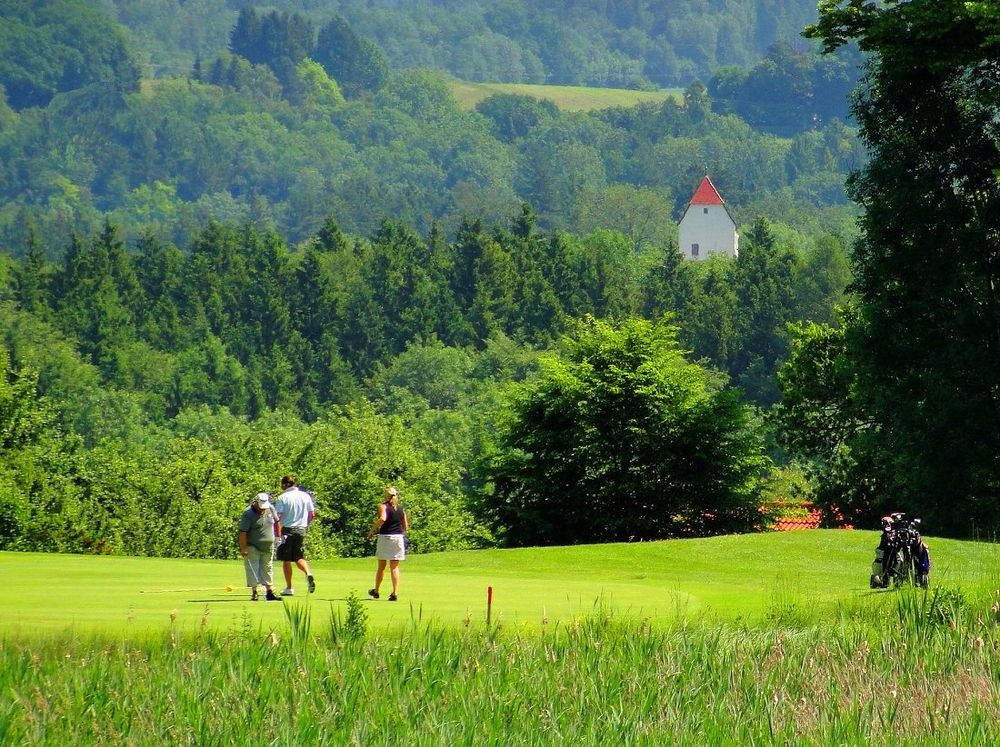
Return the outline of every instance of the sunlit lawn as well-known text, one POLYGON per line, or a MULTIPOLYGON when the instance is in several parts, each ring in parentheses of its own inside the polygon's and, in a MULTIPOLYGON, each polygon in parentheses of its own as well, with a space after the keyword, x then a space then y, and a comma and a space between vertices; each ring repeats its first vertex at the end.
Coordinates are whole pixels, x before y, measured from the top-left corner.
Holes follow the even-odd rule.
MULTIPOLYGON (((486 619, 487 588, 493 586, 492 619, 504 626, 536 628, 544 622, 566 622, 603 608, 623 619, 664 623, 683 617, 755 621, 781 610, 798 609, 818 614, 885 596, 868 588, 868 575, 878 534, 860 531, 818 530, 627 544, 459 552, 413 555, 403 563, 400 602, 369 600, 365 593, 373 584, 374 560, 369 558, 313 561, 318 593, 307 595, 303 575, 295 571, 296 596, 284 604, 309 605, 318 624, 343 607, 350 592, 364 599, 373 629, 392 627, 416 617, 452 628, 486 619)), ((0 553, 0 572, 7 583, 0 633, 60 632, 67 629, 129 635, 161 630, 170 623, 182 630, 225 629, 240 624, 247 613, 267 626, 285 623, 281 603, 250 602, 241 562, 13 553, 0 553)), ((1000 549, 995 545, 928 538, 933 559, 932 584, 981 582, 991 568, 1000 575, 1000 549)), ((283 586, 279 564, 275 564, 276 588, 283 586)))

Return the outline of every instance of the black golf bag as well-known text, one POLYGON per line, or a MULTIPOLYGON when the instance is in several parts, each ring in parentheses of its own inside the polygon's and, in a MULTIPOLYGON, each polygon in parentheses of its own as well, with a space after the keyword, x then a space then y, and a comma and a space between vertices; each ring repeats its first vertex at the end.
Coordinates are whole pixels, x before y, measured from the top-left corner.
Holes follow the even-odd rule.
POLYGON ((921 521, 919 517, 908 518, 902 513, 894 513, 882 518, 882 533, 873 564, 870 579, 870 588, 887 588, 892 581, 896 587, 905 582, 910 582, 926 589, 929 582, 930 560, 929 551, 918 530, 921 521))

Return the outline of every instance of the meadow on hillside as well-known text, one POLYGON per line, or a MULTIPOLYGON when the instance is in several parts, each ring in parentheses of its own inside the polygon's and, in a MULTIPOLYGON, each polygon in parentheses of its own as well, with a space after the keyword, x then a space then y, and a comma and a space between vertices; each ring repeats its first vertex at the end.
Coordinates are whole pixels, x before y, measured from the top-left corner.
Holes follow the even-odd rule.
POLYGON ((683 104, 683 89, 677 88, 651 91, 628 89, 560 85, 478 82, 450 80, 449 87, 462 108, 468 110, 474 109, 478 103, 495 94, 508 94, 533 97, 537 99, 550 101, 563 111, 590 111, 615 107, 630 107, 642 103, 660 103, 669 98, 683 104))

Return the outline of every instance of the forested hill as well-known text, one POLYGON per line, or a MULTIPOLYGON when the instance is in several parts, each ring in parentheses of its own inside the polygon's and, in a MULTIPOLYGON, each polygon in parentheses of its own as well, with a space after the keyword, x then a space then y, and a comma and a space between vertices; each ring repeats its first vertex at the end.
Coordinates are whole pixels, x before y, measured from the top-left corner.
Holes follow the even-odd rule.
POLYGON ((795 41, 804 27, 816 21, 816 0, 501 0, 495 3, 472 0, 275 0, 266 3, 246 0, 92 0, 130 30, 149 55, 149 62, 156 74, 176 74, 187 69, 196 55, 208 56, 225 46, 239 10, 254 6, 301 14, 319 28, 338 13, 364 38, 372 40, 384 51, 393 69, 417 68, 438 69, 467 80, 625 87, 684 87, 696 78, 706 81, 722 66, 752 67, 775 41, 795 41))
MULTIPOLYGON (((0 8, 0 220, 0 245, 17 256, 27 248, 30 226, 53 257, 72 233, 93 234, 109 217, 128 242, 149 231, 185 248, 208 220, 273 226, 294 245, 310 237, 333 215, 348 234, 368 236, 389 216, 427 233, 435 222, 449 235, 469 216, 491 225, 508 223, 526 201, 532 205, 540 226, 583 233, 602 228, 622 231, 640 248, 668 240, 697 182, 708 171, 740 223, 750 223, 759 215, 772 216, 811 237, 852 232, 852 213, 843 188, 847 172, 863 163, 863 153, 845 114, 851 67, 790 46, 777 46, 749 69, 726 67, 706 85, 689 79, 683 100, 590 112, 565 112, 546 102, 523 96, 492 96, 469 111, 458 105, 447 80, 435 72, 394 68, 393 56, 338 15, 322 22, 317 2, 309 5, 311 17, 283 11, 230 8, 220 26, 220 3, 122 3, 120 14, 132 33, 81 0, 32 0, 0 8), (151 78, 158 43, 219 27, 223 34, 170 74, 151 78)), ((441 32, 423 27, 427 42, 441 42, 441 32)), ((374 29, 374 19, 357 14, 361 29, 374 29)), ((384 16, 383 35, 402 21, 384 16)))
MULTIPOLYGON (((268 433, 243 439, 241 417, 290 419, 299 463, 309 455, 321 432, 300 429, 302 417, 347 451, 320 464, 354 497, 402 474, 431 476, 424 493, 463 497, 490 482, 514 503, 536 493, 523 478, 548 472, 521 458, 529 430, 508 429, 507 460, 491 458, 488 435, 506 386, 526 373, 536 347, 547 347, 580 319, 596 319, 573 353, 610 350, 613 374, 624 350, 658 350, 674 361, 687 348, 707 365, 695 371, 710 416, 699 443, 722 444, 726 421, 753 436, 737 465, 729 449, 714 465, 754 469, 763 426, 716 374, 721 369, 758 405, 775 404, 785 448, 810 462, 818 502, 860 524, 897 508, 917 509, 947 531, 971 534, 997 529, 997 331, 998 99, 994 72, 1000 15, 997 4, 942 0, 825 3, 803 46, 776 44, 749 67, 720 66, 708 81, 686 80, 681 99, 591 112, 564 112, 547 100, 498 94, 464 110, 441 71, 403 68, 390 42, 406 16, 385 15, 377 35, 365 29, 387 6, 343 2, 340 16, 316 1, 296 12, 213 2, 129 3, 131 36, 111 15, 118 6, 73 0, 23 0, 0 4, 0 411, 0 478, 19 493, 0 495, 0 533, 38 549, 76 548, 129 521, 119 490, 162 519, 155 496, 170 494, 134 479, 159 467, 163 485, 181 485, 195 514, 221 464, 247 470, 230 481, 230 509, 261 481, 258 455, 278 452, 268 433), (708 171, 743 233, 738 260, 681 263, 674 233, 680 210, 708 171), (181 38, 180 29, 209 33, 222 7, 236 22, 181 66, 155 76, 151 39, 181 38), (854 99, 858 130, 841 116, 850 64, 819 57, 809 42, 835 52, 849 44, 870 54, 863 94, 854 99), (448 397, 476 366, 487 385, 466 401, 448 397), (845 247, 853 240, 854 302, 834 316, 847 280, 845 247), (387 460, 378 442, 398 444, 403 431, 423 453, 387 460), (452 378, 417 394, 450 355, 452 378), (386 426, 385 438, 362 439, 367 413, 386 426), (226 440, 225 449, 191 447, 211 433, 226 440), (92 509, 98 526, 86 536, 72 534, 92 509), (858 224, 843 183, 852 170, 851 195, 864 210, 858 224), (368 478, 336 467, 371 460, 368 478), (477 472, 481 458, 501 471, 477 472)), ((695 524, 718 514, 719 499, 759 499, 762 482, 708 495, 681 491, 695 524)), ((444 9, 457 21, 472 4, 404 5, 425 10, 419 38, 446 50, 444 9)), ((635 489, 632 441, 609 441, 603 419, 591 438, 635 489)), ((694 8, 695 4, 607 5, 616 11, 590 40, 616 35, 639 10, 694 8)), ((593 391, 580 370, 551 366, 538 385, 593 391)), ((534 31, 555 5, 538 3, 517 28, 534 31)), ((583 4, 564 4, 559 30, 586 16, 583 4)), ((483 17, 517 19, 512 2, 482 8, 483 17)), ((531 398, 508 405, 534 422, 531 398)), ((704 453, 668 440, 672 455, 704 453)), ((634 358, 643 373, 661 369, 634 358)), ((642 49, 643 33, 626 36, 642 49)))

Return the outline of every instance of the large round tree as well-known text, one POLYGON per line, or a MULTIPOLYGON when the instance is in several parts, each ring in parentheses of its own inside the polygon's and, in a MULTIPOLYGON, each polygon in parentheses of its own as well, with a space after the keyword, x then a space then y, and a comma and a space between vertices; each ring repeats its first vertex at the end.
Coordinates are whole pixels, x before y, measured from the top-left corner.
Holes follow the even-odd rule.
POLYGON ((721 376, 687 360, 677 341, 677 329, 665 320, 656 323, 634 318, 615 324, 586 318, 564 342, 562 354, 546 356, 541 376, 522 386, 512 397, 509 421, 498 436, 499 448, 492 464, 493 497, 487 511, 507 544, 524 545, 646 540, 752 530, 758 523, 762 476, 769 464, 752 411, 740 402, 736 392, 724 387, 721 376))

